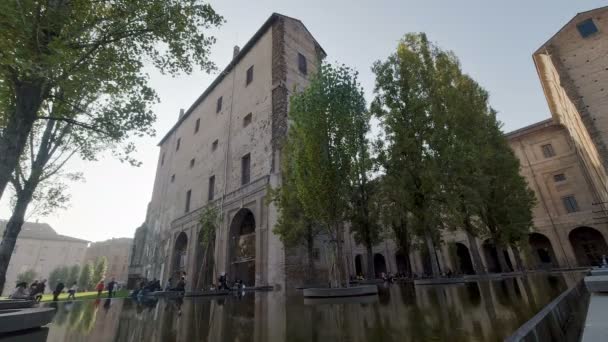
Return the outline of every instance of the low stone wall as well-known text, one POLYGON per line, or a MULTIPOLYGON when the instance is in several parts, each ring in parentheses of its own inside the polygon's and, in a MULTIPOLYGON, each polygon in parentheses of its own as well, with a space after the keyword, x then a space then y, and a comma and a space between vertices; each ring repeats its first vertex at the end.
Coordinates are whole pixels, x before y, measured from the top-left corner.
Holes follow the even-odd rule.
POLYGON ((522 341, 527 342, 532 341, 536 342, 547 341, 561 341, 570 342, 579 341, 582 331, 589 300, 589 293, 581 280, 576 286, 565 291, 524 324, 509 337, 504 340, 510 342, 522 341))

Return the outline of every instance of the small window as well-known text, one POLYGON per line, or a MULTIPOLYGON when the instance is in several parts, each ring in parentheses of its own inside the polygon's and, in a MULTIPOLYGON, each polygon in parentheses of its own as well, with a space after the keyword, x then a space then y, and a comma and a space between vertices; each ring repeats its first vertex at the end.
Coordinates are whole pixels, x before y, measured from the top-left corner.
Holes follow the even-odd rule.
POLYGON ((242 185, 247 185, 250 181, 250 163, 251 159, 250 158, 250 154, 246 154, 246 155, 242 157, 241 166, 242 175, 241 179, 242 181, 242 185))
POLYGON ((191 190, 188 190, 186 194, 185 211, 185 213, 188 213, 190 210, 191 192, 191 190))
POLYGON ((199 117, 196 121, 195 125, 195 129, 194 133, 198 133, 200 126, 200 119, 199 117))
POLYGON ((561 173, 562 174, 557 174, 553 176, 555 182, 561 182, 566 180, 565 174, 561 173))
POLYGON ((217 101, 216 108, 216 113, 219 113, 221 111, 222 107, 222 97, 219 97, 217 101))
POLYGON ((574 196, 570 195, 571 196, 566 196, 562 198, 565 208, 568 214, 569 213, 578 212, 579 208, 576 200, 574 196))
POLYGON ((246 115, 243 120, 243 127, 245 127, 249 125, 252 121, 252 113, 250 113, 246 115))
POLYGON ((555 153, 553 148, 551 144, 546 144, 541 146, 543 154, 545 158, 549 158, 555 156, 555 153))
POLYGON ((305 75, 307 74, 307 61, 305 56, 300 53, 298 53, 298 67, 300 72, 305 75))
POLYGON ((214 175, 209 178, 208 191, 208 200, 211 201, 214 199, 214 189, 215 181, 215 177, 214 175))
POLYGON ((212 151, 215 151, 217 149, 218 145, 218 140, 216 139, 212 144, 212 151))
POLYGON ((175 175, 174 173, 171 177, 171 182, 172 184, 175 180, 175 175))
POLYGON ((181 138, 178 138, 176 146, 176 151, 178 151, 180 147, 181 143, 181 138))
POLYGON ((162 153, 161 158, 161 166, 164 165, 165 155, 165 153, 162 153))
POLYGON ((195 159, 193 159, 195 158, 191 159, 190 164, 190 168, 193 168, 195 164, 195 159))
POLYGON ((250 84, 253 80, 253 73, 254 67, 252 66, 247 70, 246 75, 246 86, 250 84))
POLYGON ((590 18, 586 20, 578 24, 577 23, 577 28, 582 38, 586 38, 598 32, 598 30, 595 24, 591 18, 590 18))

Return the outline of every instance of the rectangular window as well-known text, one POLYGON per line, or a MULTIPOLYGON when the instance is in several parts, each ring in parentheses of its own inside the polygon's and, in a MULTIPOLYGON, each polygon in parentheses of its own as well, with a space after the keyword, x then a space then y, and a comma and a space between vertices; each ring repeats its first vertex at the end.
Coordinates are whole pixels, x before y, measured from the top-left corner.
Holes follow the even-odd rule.
POLYGON ((222 97, 219 97, 217 101, 216 108, 216 113, 219 113, 221 111, 222 107, 222 97))
POLYGON ((196 121, 195 126, 195 132, 196 134, 199 130, 200 126, 200 119, 199 117, 196 121))
POLYGON ((191 159, 190 164, 190 168, 193 168, 195 163, 195 159, 193 159, 195 158, 191 159))
POLYGON ((546 144, 541 146, 543 154, 545 158, 549 158, 555 156, 555 153, 553 148, 551 144, 546 144))
POLYGON ((246 115, 243 120, 243 127, 245 127, 249 125, 252 121, 252 113, 250 113, 246 115))
POLYGON ((186 213, 188 213, 190 210, 191 192, 191 190, 188 190, 186 194, 185 212, 186 213))
POLYGON ((566 180, 565 174, 561 173, 562 174, 557 174, 553 176, 555 182, 561 182, 566 180))
POLYGON ((181 138, 178 138, 176 146, 176 151, 178 151, 180 147, 181 143, 181 138))
POLYGON ((246 86, 250 84, 253 80, 253 73, 254 67, 252 66, 247 70, 246 75, 246 86))
POLYGON ((598 32, 598 30, 595 24, 591 18, 588 19, 583 21, 578 24, 577 23, 577 28, 582 38, 586 38, 598 32))
POLYGON ((161 166, 164 165, 165 155, 165 153, 162 153, 161 158, 161 166))
POLYGON ((578 212, 579 208, 576 200, 574 196, 573 195, 569 195, 562 198, 565 208, 568 213, 578 212))
POLYGON ((299 70, 302 74, 306 75, 307 73, 307 61, 305 56, 300 53, 298 53, 298 64, 299 70))
POLYGON ((211 201, 214 199, 214 189, 215 181, 215 177, 214 175, 209 178, 208 191, 208 200, 211 201))
POLYGON ((212 151, 215 151, 217 149, 218 145, 218 140, 216 139, 212 144, 212 151))
POLYGON ((241 164, 241 168, 242 174, 241 181, 242 185, 248 184, 250 181, 250 163, 251 159, 250 158, 250 154, 246 154, 246 155, 242 157, 241 164))
POLYGON ((175 175, 174 173, 171 177, 171 182, 172 184, 175 180, 175 175))

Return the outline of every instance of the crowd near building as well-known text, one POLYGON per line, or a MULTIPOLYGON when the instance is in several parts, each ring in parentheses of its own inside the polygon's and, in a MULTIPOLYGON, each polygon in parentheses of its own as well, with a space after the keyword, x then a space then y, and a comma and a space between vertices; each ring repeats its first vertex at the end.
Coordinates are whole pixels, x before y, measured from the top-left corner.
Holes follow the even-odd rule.
MULTIPOLYGON (((203 256, 199 219, 204 208, 213 204, 220 209, 221 219, 215 242, 215 275, 225 272, 249 285, 280 285, 302 278, 303 250, 286 248, 272 231, 278 216, 276 207, 266 199, 267 189, 280 184, 280 143, 286 134, 289 97, 293 92, 306 86, 309 78, 326 54, 301 21, 274 13, 241 49, 235 47, 233 58, 222 72, 188 110, 180 112, 176 123, 159 143, 160 152, 153 192, 144 223, 136 230, 129 269, 129 279, 149 278, 166 279, 176 274, 186 274, 196 279, 203 256)), ((521 172, 536 195, 537 204, 534 210, 534 227, 529 235, 523 261, 526 268, 570 268, 595 264, 608 252, 607 180, 608 151, 608 6, 578 14, 535 52, 533 58, 552 117, 509 133, 507 137, 521 164, 521 172)), ((464 233, 447 233, 437 251, 441 270, 458 273, 473 273, 470 245, 464 233)), ((377 272, 403 272, 405 259, 392 240, 388 239, 374 247, 372 261, 377 272)), ((347 237, 345 250, 350 275, 365 273, 366 249, 347 237)), ((498 270, 497 252, 490 240, 476 239, 484 267, 489 273, 498 270)), ((431 273, 423 251, 415 248, 410 255, 413 271, 418 274, 431 273)), ((324 272, 327 258, 325 254, 327 241, 317 240, 314 252, 318 272, 324 272)), ((506 248, 507 265, 515 269, 515 254, 506 248)))
MULTIPOLYGON (((13 292, 13 288, 17 281, 18 275, 27 271, 33 270, 37 279, 45 279, 49 277, 50 272, 58 267, 65 266, 81 265, 84 259, 89 241, 58 234, 51 226, 45 223, 41 223, 25 222, 16 242, 6 275, 5 285, 2 295, 7 295, 13 292)), ((0 233, 3 233, 6 228, 7 221, 0 219, 0 233)))

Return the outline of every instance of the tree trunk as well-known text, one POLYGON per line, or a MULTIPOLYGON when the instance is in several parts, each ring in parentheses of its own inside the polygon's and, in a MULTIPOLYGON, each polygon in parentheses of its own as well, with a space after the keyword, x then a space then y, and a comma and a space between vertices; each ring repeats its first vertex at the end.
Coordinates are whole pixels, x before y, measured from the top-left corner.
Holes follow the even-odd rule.
POLYGON ((469 230, 465 230, 469 244, 472 256, 472 260, 474 269, 476 274, 486 274, 486 271, 481 259, 478 245, 474 236, 469 230))
POLYGON ((32 128, 42 101, 42 86, 38 83, 31 84, 23 83, 15 87, 15 112, 7 113, 8 117, 5 128, 0 136, 0 199, 1 199, 12 174, 26 145, 28 136, 32 128))
POLYGON ((1 242, 0 243, 0 292, 3 292, 6 279, 6 274, 13 252, 16 241, 24 222, 24 218, 26 213, 27 208, 32 198, 33 190, 29 186, 19 194, 12 214, 8 222, 1 242))
POLYGON ((314 238, 312 230, 312 226, 308 225, 307 230, 307 249, 308 269, 308 273, 307 278, 309 283, 314 283, 316 274, 315 270, 314 259, 314 238))
POLYGON ((425 232, 425 240, 431 264, 432 274, 433 272, 433 277, 439 277, 440 273, 437 255, 436 253, 434 244, 431 233, 427 229, 425 232))
POLYGON ((349 282, 347 273, 345 267, 343 245, 343 241, 344 231, 342 223, 338 223, 336 229, 336 238, 337 256, 336 260, 338 277, 337 281, 337 285, 342 287, 343 286, 348 287, 349 282))
POLYGON ((376 277, 374 267, 373 252, 371 244, 366 246, 367 262, 367 279, 375 279, 376 277))
POLYGON ((501 244, 495 243, 495 247, 497 252, 498 261, 499 261, 500 272, 504 273, 505 272, 509 272, 511 271, 507 263, 506 262, 505 254, 505 250, 501 244))
POLYGON ((517 270, 520 271, 526 271, 520 252, 517 246, 513 244, 512 246, 511 244, 511 248, 513 252, 515 260, 517 270))

